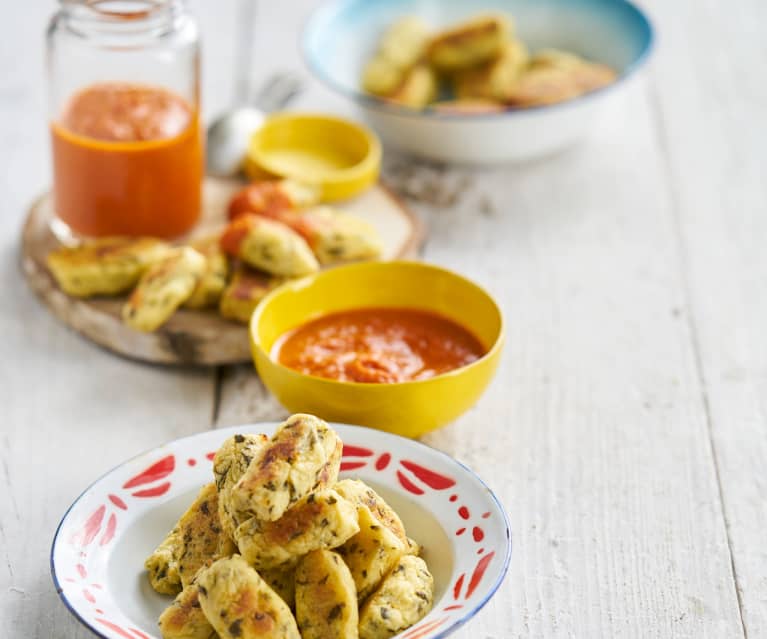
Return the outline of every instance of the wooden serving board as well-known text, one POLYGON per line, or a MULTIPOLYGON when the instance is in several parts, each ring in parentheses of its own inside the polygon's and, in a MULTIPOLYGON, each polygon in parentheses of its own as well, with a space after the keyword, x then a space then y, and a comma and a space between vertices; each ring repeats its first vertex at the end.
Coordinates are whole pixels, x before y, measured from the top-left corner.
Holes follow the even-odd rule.
MULTIPOLYGON (((251 360, 246 326, 220 317, 215 310, 198 311, 179 309, 164 326, 154 333, 138 332, 125 325, 119 317, 125 297, 80 299, 71 297, 61 291, 46 266, 46 256, 61 243, 50 229, 53 216, 51 193, 45 193, 30 206, 22 233, 22 268, 27 281, 44 304, 63 322, 90 340, 114 352, 132 359, 164 364, 218 365, 246 362, 251 360)), ((384 246, 383 259, 415 257, 424 237, 423 227, 418 220, 391 191, 380 185, 376 185, 355 199, 341 204, 339 208, 364 218, 376 227, 382 238, 384 246)), ((205 178, 202 218, 192 235, 200 235, 222 226, 226 220, 225 210, 231 194, 243 185, 240 181, 212 178, 205 178)))

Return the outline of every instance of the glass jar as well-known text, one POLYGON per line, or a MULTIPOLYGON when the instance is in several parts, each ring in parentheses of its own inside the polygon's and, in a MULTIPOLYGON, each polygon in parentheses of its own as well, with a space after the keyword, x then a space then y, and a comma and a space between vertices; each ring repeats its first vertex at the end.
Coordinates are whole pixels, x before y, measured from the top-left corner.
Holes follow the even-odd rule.
POLYGON ((113 235, 175 237, 187 232, 199 218, 204 161, 199 98, 199 32, 183 0, 60 0, 60 6, 47 31, 49 109, 54 181, 54 232, 59 236, 93 237, 113 235))

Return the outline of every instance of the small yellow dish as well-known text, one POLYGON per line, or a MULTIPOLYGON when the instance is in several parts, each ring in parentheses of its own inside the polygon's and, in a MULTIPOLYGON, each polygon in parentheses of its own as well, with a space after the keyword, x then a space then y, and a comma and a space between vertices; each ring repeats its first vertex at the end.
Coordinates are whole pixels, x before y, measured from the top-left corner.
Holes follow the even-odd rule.
POLYGON ((270 116, 251 138, 244 169, 253 180, 263 176, 264 172, 275 176, 291 178, 321 186, 323 201, 333 201, 349 198, 363 191, 376 182, 379 176, 382 152, 379 140, 369 129, 344 119, 322 115, 295 113, 283 113, 270 116))
POLYGON ((503 318, 499 308, 490 295, 476 284, 448 270, 418 262, 397 261, 393 262, 368 262, 333 268, 286 284, 269 294, 259 305, 251 318, 250 329, 251 350, 258 373, 266 386, 289 411, 317 414, 327 420, 365 425, 409 437, 418 437, 453 420, 474 405, 491 380, 499 362, 503 341, 503 318), (275 361, 270 355, 274 342, 286 332, 319 316, 334 312, 365 307, 408 307, 436 312, 457 322, 474 333, 487 349, 486 354, 473 363, 429 379, 390 384, 344 382, 302 374, 275 361))

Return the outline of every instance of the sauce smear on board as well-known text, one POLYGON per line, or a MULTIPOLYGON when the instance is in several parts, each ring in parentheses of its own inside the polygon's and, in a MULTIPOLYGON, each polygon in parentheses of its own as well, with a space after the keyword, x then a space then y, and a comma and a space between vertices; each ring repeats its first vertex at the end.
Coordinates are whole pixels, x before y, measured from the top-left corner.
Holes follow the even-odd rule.
POLYGON ((392 383, 427 379, 471 363, 484 355, 487 351, 473 334, 452 320, 432 312, 406 308, 362 308, 322 316, 286 333, 277 340, 272 350, 272 357, 284 365, 305 374, 343 381, 370 383, 392 383))
POLYGON ((170 237, 178 236, 191 228, 199 217, 203 166, 203 148, 198 114, 185 99, 161 87, 121 83, 100 83, 89 86, 72 97, 60 118, 51 124, 55 183, 54 196, 56 214, 76 232, 90 236, 120 235, 170 237))

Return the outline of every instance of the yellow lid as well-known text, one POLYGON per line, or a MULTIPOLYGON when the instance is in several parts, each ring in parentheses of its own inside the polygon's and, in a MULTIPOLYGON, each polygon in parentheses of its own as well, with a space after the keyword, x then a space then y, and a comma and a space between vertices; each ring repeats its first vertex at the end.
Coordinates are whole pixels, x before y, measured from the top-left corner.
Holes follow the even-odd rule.
POLYGON ((281 113, 270 116, 251 138, 244 168, 251 179, 263 178, 265 173, 275 176, 291 178, 319 186, 322 190, 322 200, 331 201, 349 198, 361 192, 377 181, 379 174, 382 154, 381 145, 376 135, 365 127, 344 119, 323 115, 299 113, 281 113))

